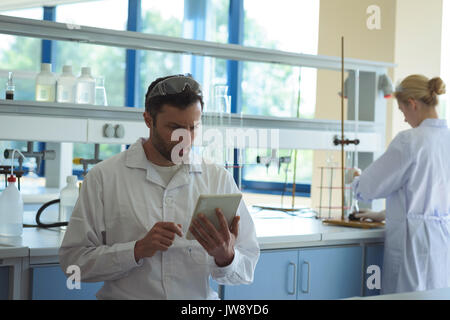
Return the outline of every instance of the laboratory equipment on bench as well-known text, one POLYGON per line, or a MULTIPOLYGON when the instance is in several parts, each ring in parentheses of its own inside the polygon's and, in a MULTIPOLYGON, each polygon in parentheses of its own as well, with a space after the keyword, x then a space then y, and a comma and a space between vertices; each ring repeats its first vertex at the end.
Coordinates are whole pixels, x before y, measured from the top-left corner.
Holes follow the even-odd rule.
POLYGON ((26 227, 35 227, 46 228, 61 227, 62 230, 65 230, 67 226, 76 203, 79 195, 79 188, 77 185, 77 176, 69 176, 66 178, 67 186, 61 190, 59 199, 52 200, 42 205, 38 210, 35 217, 36 225, 23 225, 26 227), (52 205, 59 204, 59 215, 58 222, 52 223, 44 223, 41 221, 41 217, 45 209, 52 205))
POLYGON ((17 237, 22 235, 23 231, 23 200, 21 195, 15 184, 17 178, 13 175, 10 175, 7 180, 8 184, 7 188, 0 194, 0 236, 10 236, 17 237))
POLYGON ((320 201, 319 208, 319 217, 322 217, 323 209, 328 209, 328 218, 322 220, 322 222, 327 224, 361 228, 371 228, 384 226, 383 223, 352 220, 353 215, 359 211, 359 207, 350 186, 346 186, 345 181, 345 170, 352 170, 353 166, 346 167, 345 154, 345 146, 351 145, 355 145, 354 156, 354 164, 357 164, 357 147, 360 142, 357 137, 359 114, 358 116, 359 104, 359 70, 356 70, 354 78, 355 102, 355 139, 351 140, 344 136, 344 99, 349 95, 349 82, 344 83, 344 36, 341 39, 341 92, 340 96, 341 102, 341 135, 333 137, 333 142, 335 146, 341 145, 341 164, 329 166, 321 167, 320 201), (332 195, 334 189, 340 190, 341 206, 333 206, 332 195), (328 206, 323 206, 322 201, 323 190, 329 191, 329 199, 328 206), (333 174, 336 170, 340 175, 340 186, 333 186, 333 174), (340 211, 341 215, 340 219, 335 219, 331 218, 331 209, 336 209, 340 211), (323 186, 324 172, 328 172, 330 176, 328 186, 323 186))
POLYGON ((56 91, 56 85, 57 79, 54 73, 51 72, 51 64, 47 63, 41 63, 41 72, 37 75, 36 80, 36 101, 40 101, 53 102, 55 101, 56 91))
MULTIPOLYGON (((78 198, 79 194, 79 190, 77 184, 77 176, 68 176, 66 180, 67 182, 67 186, 61 190, 60 194, 59 211, 59 222, 69 221, 78 198)), ((65 229, 65 226, 61 227, 65 229)))
POLYGON ((75 158, 73 160, 73 164, 79 165, 83 165, 83 171, 82 175, 84 176, 87 174, 88 170, 88 165, 94 165, 102 161, 99 157, 100 150, 100 146, 99 144, 95 144, 94 149, 95 147, 94 153, 94 157, 93 159, 75 158))
POLYGON ((14 174, 14 154, 17 153, 21 154, 23 158, 25 158, 20 151, 14 149, 10 169, 10 175, 7 179, 7 187, 0 195, 0 236, 21 236, 23 231, 23 200, 19 190, 15 184, 17 180, 14 174))
POLYGON ((13 74, 14 73, 10 72, 8 74, 8 80, 6 84, 5 97, 6 100, 14 100, 15 84, 14 86, 13 79, 13 74))
MULTIPOLYGON (((24 158, 22 157, 31 158, 36 158, 36 167, 37 165, 36 171, 39 172, 41 164, 42 164, 42 160, 54 160, 56 157, 56 152, 53 150, 33 151, 33 142, 28 140, 27 145, 27 150, 23 152, 16 154, 19 162, 19 170, 22 170, 22 166, 24 158)), ((5 149, 4 154, 4 159, 11 159, 16 156, 13 149, 5 149)))

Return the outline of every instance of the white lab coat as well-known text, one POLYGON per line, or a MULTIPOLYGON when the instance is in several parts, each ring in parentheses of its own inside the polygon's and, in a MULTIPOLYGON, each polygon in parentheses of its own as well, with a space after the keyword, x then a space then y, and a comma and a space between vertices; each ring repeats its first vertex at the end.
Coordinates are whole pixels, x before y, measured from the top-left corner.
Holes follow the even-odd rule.
POLYGON ((79 265, 81 272, 81 280, 88 282, 104 281, 104 285, 97 294, 98 299, 217 299, 218 295, 209 285, 209 275, 220 284, 247 284, 252 282, 254 270, 259 256, 259 248, 253 222, 242 200, 237 214, 241 216, 233 263, 225 267, 217 267, 212 259, 196 240, 189 240, 176 236, 173 245, 165 252, 158 251, 153 257, 141 259, 137 264, 134 257, 135 242, 144 237, 157 221, 170 221, 181 225, 185 237, 197 199, 200 194, 235 193, 239 191, 232 177, 224 168, 209 164, 184 164, 176 173, 166 188, 158 174, 149 164, 142 146, 143 138, 132 145, 129 149, 98 164, 90 170, 83 183, 79 198, 75 207, 59 252, 60 263, 64 272, 69 265, 79 265))
POLYGON ((393 140, 384 154, 367 168, 353 183, 358 199, 366 201, 379 198, 386 198, 386 217, 385 246, 381 290, 382 294, 436 289, 450 286, 450 131, 445 120, 433 119, 426 119, 416 128, 401 132, 393 140))

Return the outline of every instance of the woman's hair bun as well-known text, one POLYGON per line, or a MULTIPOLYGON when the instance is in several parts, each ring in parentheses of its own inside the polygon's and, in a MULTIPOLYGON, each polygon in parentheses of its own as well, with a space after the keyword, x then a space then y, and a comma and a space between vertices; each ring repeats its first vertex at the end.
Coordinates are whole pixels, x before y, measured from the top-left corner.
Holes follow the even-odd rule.
POLYGON ((446 88, 445 84, 441 78, 440 77, 436 77, 429 80, 428 85, 429 88, 431 93, 434 93, 438 95, 445 94, 446 92, 446 88))

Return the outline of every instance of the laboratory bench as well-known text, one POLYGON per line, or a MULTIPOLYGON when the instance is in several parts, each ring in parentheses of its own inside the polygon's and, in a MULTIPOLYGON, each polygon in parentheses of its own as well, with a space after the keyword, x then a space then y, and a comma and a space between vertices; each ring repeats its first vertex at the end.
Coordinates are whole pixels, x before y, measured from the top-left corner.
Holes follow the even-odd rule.
MULTIPOLYGON (((378 289, 369 290, 365 284, 368 275, 366 271, 368 266, 375 265, 382 266, 384 229, 360 229, 325 225, 319 219, 294 216, 280 212, 261 211, 251 213, 255 225, 261 253, 255 272, 253 283, 249 285, 229 286, 218 285, 211 279, 211 285, 223 299, 337 299, 380 294, 378 289)), ((81 289, 68 290, 67 279, 59 266, 58 253, 65 231, 58 228, 43 229, 37 228, 24 228, 22 237, 0 237, 0 299, 95 299, 95 294, 103 283, 81 283, 81 289)), ((54 206, 53 210, 47 209, 42 219, 45 222, 55 221, 58 206, 54 206)), ((27 211, 24 215, 24 223, 34 224, 35 211, 27 211)))

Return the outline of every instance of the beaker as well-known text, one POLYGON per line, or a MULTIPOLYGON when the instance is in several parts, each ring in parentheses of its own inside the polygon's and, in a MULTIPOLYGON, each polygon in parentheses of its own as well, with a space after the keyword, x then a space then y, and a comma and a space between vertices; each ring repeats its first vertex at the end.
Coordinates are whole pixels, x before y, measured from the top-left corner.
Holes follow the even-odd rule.
POLYGON ((222 113, 230 113, 231 111, 231 96, 228 95, 228 86, 226 85, 215 85, 214 88, 214 107, 212 111, 222 113))
POLYGON ((96 78, 95 93, 95 105, 105 106, 109 105, 107 103, 107 99, 105 87, 105 80, 103 76, 96 78))

